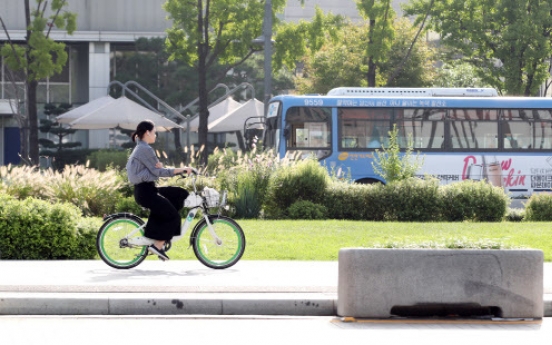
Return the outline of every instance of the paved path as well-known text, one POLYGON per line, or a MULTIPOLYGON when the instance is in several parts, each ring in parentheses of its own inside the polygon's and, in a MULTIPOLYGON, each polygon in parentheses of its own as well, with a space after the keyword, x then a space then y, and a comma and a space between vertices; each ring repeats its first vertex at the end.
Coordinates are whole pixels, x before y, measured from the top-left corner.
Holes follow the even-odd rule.
MULTIPOLYGON (((336 314, 338 262, 262 261, 242 261, 233 267, 225 270, 213 270, 205 267, 196 261, 168 261, 148 260, 138 267, 128 270, 115 270, 98 261, 0 261, 0 314, 45 314, 54 315, 73 314, 77 315, 176 314, 231 315, 291 315, 332 316, 336 314)), ((552 316, 552 263, 544 263, 545 316, 552 316)))

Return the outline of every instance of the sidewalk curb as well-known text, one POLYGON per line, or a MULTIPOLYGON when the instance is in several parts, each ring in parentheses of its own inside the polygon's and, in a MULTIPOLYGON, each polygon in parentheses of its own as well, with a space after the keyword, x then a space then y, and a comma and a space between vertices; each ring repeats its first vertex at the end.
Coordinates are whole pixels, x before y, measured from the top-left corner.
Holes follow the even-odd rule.
MULTIPOLYGON (((333 316, 337 316, 337 296, 333 294, 309 293, 0 293, 0 315, 215 315, 219 316, 238 315, 333 316)), ((544 317, 552 317, 552 295, 546 294, 544 301, 544 317)))
POLYGON ((270 293, 230 293, 224 294, 174 293, 48 293, 0 293, 0 315, 279 315, 302 316, 336 316, 336 296, 332 294, 270 293))

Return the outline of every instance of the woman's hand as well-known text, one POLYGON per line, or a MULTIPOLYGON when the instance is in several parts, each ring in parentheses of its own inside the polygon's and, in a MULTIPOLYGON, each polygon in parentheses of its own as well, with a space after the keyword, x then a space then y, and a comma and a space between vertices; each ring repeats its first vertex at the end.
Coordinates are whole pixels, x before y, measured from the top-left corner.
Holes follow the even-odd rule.
POLYGON ((159 169, 162 168, 163 168, 163 164, 162 163, 158 161, 155 166, 155 167, 159 169))
POLYGON ((190 174, 193 172, 194 172, 195 169, 190 167, 186 167, 182 168, 178 168, 174 169, 174 173, 175 175, 185 173, 189 175, 190 174))

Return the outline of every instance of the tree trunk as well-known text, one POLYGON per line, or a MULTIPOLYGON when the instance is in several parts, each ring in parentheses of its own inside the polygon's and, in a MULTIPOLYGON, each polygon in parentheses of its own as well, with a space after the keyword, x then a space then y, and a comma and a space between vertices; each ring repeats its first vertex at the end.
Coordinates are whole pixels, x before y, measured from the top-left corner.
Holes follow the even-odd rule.
POLYGON ((375 87, 376 85, 376 66, 374 62, 373 61, 373 57, 371 53, 370 52, 374 49, 373 46, 373 32, 375 25, 375 20, 371 19, 370 22, 369 32, 368 49, 369 56, 368 59, 368 67, 367 78, 368 86, 371 87, 375 87))
POLYGON ((199 48, 200 54, 198 64, 198 83, 199 105, 199 116, 198 139, 200 153, 199 154, 199 166, 206 166, 208 158, 207 138, 208 132, 208 119, 209 115, 208 108, 207 73, 206 64, 206 54, 205 49, 199 48))
POLYGON ((39 154, 38 131, 38 126, 37 103, 37 93, 38 82, 34 80, 27 82, 28 112, 29 134, 29 157, 31 164, 35 165, 39 164, 39 154))

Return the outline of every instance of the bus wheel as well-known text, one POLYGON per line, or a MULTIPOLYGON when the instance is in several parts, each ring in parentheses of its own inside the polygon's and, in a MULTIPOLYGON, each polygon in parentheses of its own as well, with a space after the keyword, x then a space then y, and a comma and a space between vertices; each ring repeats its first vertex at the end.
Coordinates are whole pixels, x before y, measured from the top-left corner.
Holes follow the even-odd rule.
POLYGON ((374 184, 378 183, 385 184, 381 181, 376 179, 370 178, 365 178, 361 179, 358 180, 354 182, 356 183, 361 184, 374 184))

